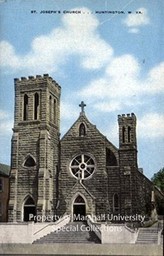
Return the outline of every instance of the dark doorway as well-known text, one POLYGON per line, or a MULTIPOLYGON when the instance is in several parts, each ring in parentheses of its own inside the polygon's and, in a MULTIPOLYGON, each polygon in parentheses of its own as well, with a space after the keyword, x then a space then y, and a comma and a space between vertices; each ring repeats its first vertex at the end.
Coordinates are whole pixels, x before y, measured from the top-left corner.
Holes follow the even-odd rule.
POLYGON ((36 213, 35 206, 24 206, 24 221, 34 221, 34 218, 35 217, 31 217, 31 213, 33 216, 35 216, 36 213))
POLYGON ((24 218, 23 220, 27 222, 28 221, 34 221, 34 217, 36 214, 36 209, 34 201, 31 197, 28 197, 26 201, 25 200, 24 209, 24 218))
POLYGON ((81 221, 85 220, 86 212, 86 208, 84 199, 80 196, 78 196, 75 200, 73 206, 73 220, 76 221, 81 221))

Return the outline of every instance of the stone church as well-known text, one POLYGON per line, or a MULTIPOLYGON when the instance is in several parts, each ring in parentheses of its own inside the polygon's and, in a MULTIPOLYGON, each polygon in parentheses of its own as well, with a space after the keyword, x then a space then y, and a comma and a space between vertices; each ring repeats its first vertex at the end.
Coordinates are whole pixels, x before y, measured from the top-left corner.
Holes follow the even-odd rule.
POLYGON ((68 214, 72 217, 78 215, 85 216, 89 214, 97 215, 113 213, 114 214, 150 214, 153 185, 143 174, 138 167, 137 160, 137 148, 136 127, 137 119, 135 114, 118 115, 119 141, 119 148, 113 145, 88 119, 85 113, 85 105, 82 101, 80 105, 81 111, 78 118, 64 136, 60 140, 60 101, 61 87, 47 74, 42 76, 38 75, 36 77, 30 76, 27 78, 15 79, 15 107, 11 154, 10 193, 8 212, 9 221, 14 221, 19 222, 29 220, 29 214, 44 216, 49 215, 63 216, 64 214, 68 214))

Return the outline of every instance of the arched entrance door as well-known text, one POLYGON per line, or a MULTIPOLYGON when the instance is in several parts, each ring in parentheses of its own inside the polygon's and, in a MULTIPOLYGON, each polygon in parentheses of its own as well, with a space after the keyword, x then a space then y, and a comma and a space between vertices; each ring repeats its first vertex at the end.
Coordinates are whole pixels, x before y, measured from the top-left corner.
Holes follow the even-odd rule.
POLYGON ((84 199, 79 195, 78 195, 74 201, 73 206, 73 220, 76 221, 83 221, 85 219, 86 213, 86 207, 84 199))
POLYGON ((26 200, 24 204, 24 216, 23 220, 26 221, 32 221, 35 219, 30 217, 33 215, 34 216, 36 215, 36 209, 34 201, 32 198, 32 197, 29 196, 26 200), (31 213, 32 215, 30 215, 31 213))

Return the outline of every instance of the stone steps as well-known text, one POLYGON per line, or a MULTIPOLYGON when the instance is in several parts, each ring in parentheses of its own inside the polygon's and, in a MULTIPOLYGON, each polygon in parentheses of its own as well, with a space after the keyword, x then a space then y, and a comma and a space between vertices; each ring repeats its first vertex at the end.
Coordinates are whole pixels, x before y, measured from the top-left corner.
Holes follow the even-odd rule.
POLYGON ((33 242, 33 244, 53 243, 93 243, 91 244, 99 243, 100 245, 100 241, 93 231, 91 231, 89 226, 88 226, 86 222, 73 222, 66 225, 60 230, 52 232, 49 234, 33 242))
POLYGON ((139 231, 138 238, 137 236, 136 244, 157 244, 158 242, 158 230, 155 228, 141 228, 139 231))

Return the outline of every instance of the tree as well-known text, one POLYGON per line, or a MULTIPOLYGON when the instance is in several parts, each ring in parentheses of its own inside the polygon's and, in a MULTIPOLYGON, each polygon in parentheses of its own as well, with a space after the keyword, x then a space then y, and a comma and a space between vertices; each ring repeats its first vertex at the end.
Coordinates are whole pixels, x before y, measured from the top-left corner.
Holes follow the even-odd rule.
MULTIPOLYGON (((154 174, 151 180, 155 186, 159 188, 164 195, 164 166, 163 168, 158 171, 158 172, 154 174)), ((156 198, 156 208, 159 215, 163 215, 164 209, 164 197, 161 193, 161 195, 157 194, 159 195, 156 198)))
POLYGON ((161 169, 156 173, 155 173, 151 179, 151 180, 155 186, 157 186, 164 194, 164 167, 161 169))

